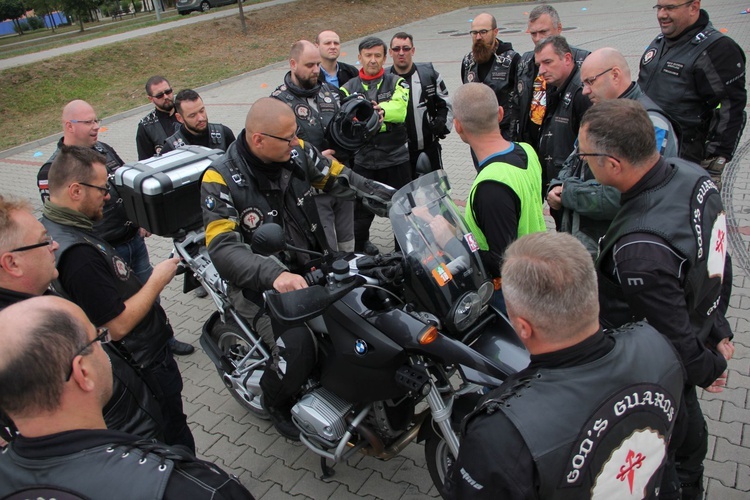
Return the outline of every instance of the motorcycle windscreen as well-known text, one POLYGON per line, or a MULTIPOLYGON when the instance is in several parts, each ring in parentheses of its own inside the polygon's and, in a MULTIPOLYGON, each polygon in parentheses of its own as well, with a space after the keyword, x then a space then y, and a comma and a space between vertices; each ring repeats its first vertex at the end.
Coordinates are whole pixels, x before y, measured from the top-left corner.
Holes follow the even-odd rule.
POLYGON ((395 236, 404 255, 405 292, 407 300, 416 302, 425 310, 432 312, 450 329, 453 323, 450 313, 454 304, 467 292, 475 292, 489 280, 478 253, 478 246, 474 237, 469 231, 459 211, 450 196, 450 187, 446 174, 442 171, 435 171, 420 177, 398 190, 392 199, 392 207, 389 214, 395 236))

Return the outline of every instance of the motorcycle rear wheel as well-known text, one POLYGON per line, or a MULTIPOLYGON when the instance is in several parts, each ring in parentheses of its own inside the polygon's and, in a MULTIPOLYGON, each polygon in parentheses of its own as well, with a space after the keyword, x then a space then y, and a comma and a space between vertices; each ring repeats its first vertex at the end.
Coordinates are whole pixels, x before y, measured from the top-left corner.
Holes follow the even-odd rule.
POLYGON ((443 499, 446 498, 444 483, 455 460, 446 441, 437 433, 432 430, 426 438, 424 445, 424 449, 426 464, 433 483, 443 499))
MULTIPOLYGON (((227 357, 235 368, 237 363, 250 351, 250 344, 237 324, 217 322, 211 333, 223 355, 227 357)), ((257 395, 246 388, 242 382, 247 375, 247 371, 239 372, 235 370, 231 373, 227 373, 219 367, 217 369, 227 389, 235 400, 246 409, 260 419, 266 420, 270 418, 268 414, 262 407, 261 401, 262 395, 257 395)))

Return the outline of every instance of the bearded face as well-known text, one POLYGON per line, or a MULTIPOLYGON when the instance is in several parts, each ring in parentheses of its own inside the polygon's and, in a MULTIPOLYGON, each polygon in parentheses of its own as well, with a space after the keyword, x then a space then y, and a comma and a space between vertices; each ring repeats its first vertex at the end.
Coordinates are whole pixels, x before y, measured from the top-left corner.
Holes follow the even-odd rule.
POLYGON ((472 53, 475 60, 478 64, 482 64, 487 62, 494 56, 496 40, 493 38, 488 44, 483 38, 479 38, 474 40, 472 47, 472 53))

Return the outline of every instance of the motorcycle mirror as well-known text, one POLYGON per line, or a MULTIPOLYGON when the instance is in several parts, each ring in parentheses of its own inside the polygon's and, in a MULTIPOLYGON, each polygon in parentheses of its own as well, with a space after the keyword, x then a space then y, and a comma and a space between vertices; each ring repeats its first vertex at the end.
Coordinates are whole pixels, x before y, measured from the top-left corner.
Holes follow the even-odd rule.
POLYGON ((422 152, 418 156, 416 164, 416 172, 418 176, 424 175, 433 171, 432 166, 429 158, 426 153, 422 152))
POLYGON ((254 252, 260 255, 273 255, 285 250, 287 246, 283 229, 280 225, 273 223, 264 223, 254 231, 251 242, 251 247, 254 252))

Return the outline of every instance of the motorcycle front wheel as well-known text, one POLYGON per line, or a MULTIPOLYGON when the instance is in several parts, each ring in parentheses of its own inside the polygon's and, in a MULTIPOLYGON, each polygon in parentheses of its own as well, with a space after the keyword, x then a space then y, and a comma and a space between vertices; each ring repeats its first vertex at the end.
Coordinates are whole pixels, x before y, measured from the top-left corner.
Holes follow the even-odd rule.
MULTIPOLYGON (((251 344, 238 325, 231 323, 225 323, 217 322, 212 331, 212 335, 223 355, 229 360, 235 369, 230 374, 218 367, 219 374, 226 387, 234 399, 241 405, 257 417, 266 420, 270 418, 267 413, 262 407, 261 400, 262 394, 256 394, 247 388, 245 381, 248 376, 248 369, 237 369, 238 363, 250 352, 251 344)), ((254 356, 250 359, 262 359, 260 355, 254 356)), ((252 371, 261 371, 260 367, 252 371)), ((255 375, 251 373, 251 377, 255 375)))
POLYGON ((427 437, 424 444, 424 448, 426 464, 433 483, 443 499, 446 497, 445 490, 445 481, 455 460, 446 441, 436 432, 432 430, 427 437))

